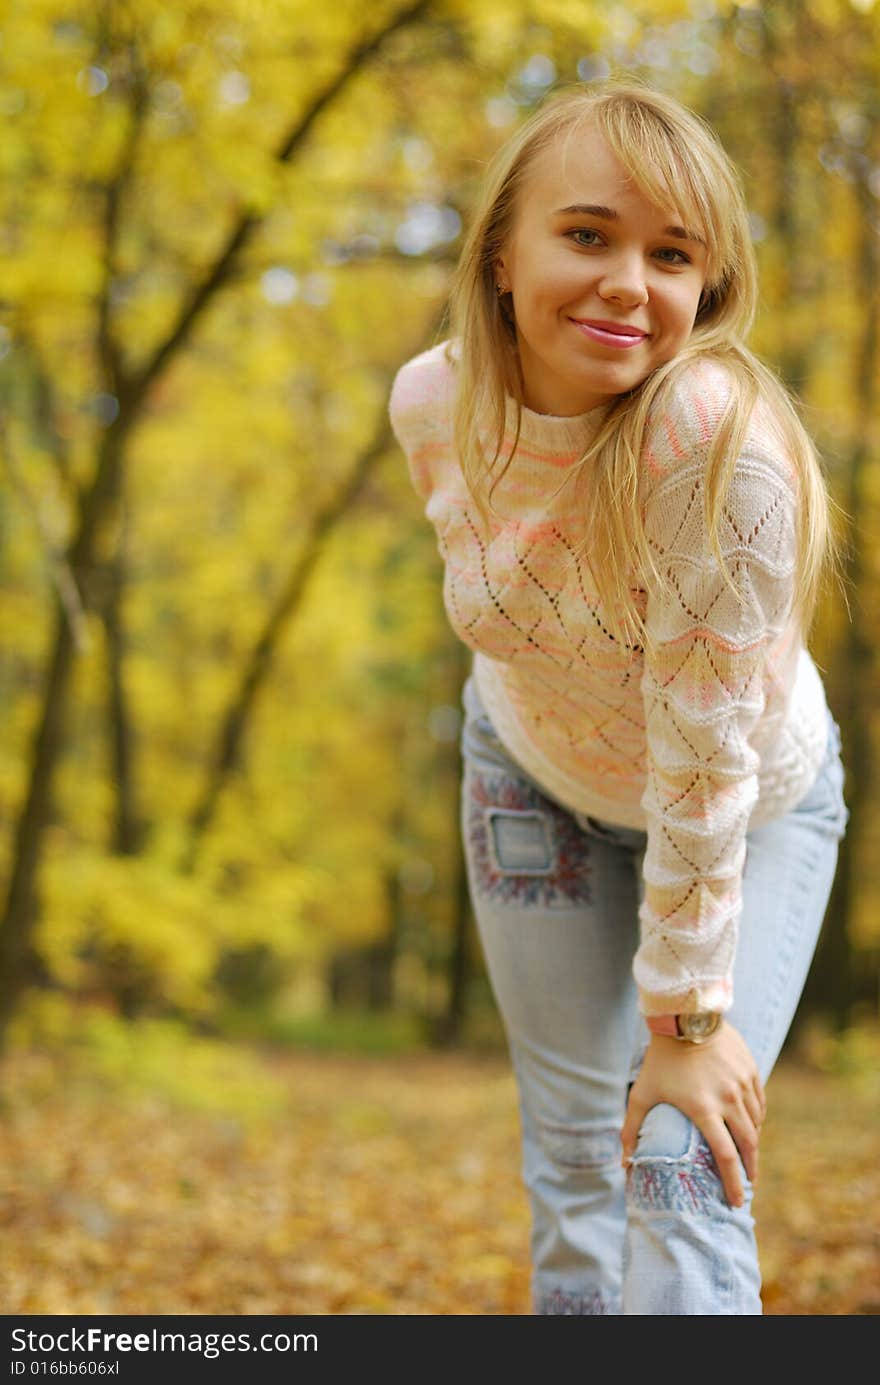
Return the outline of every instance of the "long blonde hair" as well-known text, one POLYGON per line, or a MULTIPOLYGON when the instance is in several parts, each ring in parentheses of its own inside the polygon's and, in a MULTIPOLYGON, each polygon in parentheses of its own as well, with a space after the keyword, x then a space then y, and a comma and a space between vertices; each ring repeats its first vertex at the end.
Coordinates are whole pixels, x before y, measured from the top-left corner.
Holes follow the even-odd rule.
POLYGON ((744 196, 735 167, 707 123, 669 96, 636 83, 613 81, 557 90, 492 157, 455 272, 449 300, 450 341, 446 353, 455 370, 454 438, 466 484, 487 530, 494 491, 513 459, 520 436, 525 391, 513 317, 496 290, 496 262, 512 230, 520 191, 536 155, 562 135, 567 145, 587 123, 603 135, 609 147, 653 204, 673 208, 705 238, 708 272, 692 332, 686 347, 637 386, 613 401, 598 432, 567 479, 582 487, 585 535, 574 556, 585 555, 610 629, 626 646, 643 648, 651 643, 628 580, 638 559, 660 586, 669 588, 647 545, 640 503, 643 446, 651 414, 668 400, 679 374, 697 359, 711 359, 726 367, 733 391, 708 455, 704 486, 706 521, 710 540, 726 582, 736 591, 722 558, 718 537, 719 517, 756 401, 764 399, 800 483, 796 521, 798 552, 791 607, 807 639, 827 568, 838 569, 840 550, 830 514, 832 505, 817 453, 782 382, 745 346, 757 302, 757 271, 744 196), (507 459, 502 457, 508 395, 516 402, 516 437, 507 459), (481 435, 488 425, 491 456, 481 435))

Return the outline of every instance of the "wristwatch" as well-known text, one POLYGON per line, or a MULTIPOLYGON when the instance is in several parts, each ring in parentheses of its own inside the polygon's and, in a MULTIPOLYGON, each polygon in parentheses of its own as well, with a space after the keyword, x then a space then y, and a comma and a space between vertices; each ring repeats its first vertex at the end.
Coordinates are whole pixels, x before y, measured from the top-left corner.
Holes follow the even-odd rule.
POLYGON ((720 1027, 723 1017, 720 1012, 708 1011, 698 1011, 689 1013, 669 1014, 646 1017, 647 1026, 652 1033, 658 1034, 697 1044, 707 1041, 720 1027))

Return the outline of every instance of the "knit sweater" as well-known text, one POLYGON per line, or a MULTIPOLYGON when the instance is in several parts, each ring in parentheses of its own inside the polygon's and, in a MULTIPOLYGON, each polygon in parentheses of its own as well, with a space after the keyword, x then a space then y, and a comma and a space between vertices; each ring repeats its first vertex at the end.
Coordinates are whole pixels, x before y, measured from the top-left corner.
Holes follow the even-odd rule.
MULTIPOLYGON (((724 506, 719 537, 726 568, 747 601, 741 606, 720 572, 705 526, 703 488, 708 449, 731 391, 724 368, 705 360, 681 373, 669 405, 651 419, 643 452, 643 524, 659 569, 673 579, 672 600, 634 570, 630 582, 657 652, 652 656, 611 636, 584 560, 571 561, 572 547, 584 537, 575 503, 577 487, 561 484, 605 417, 605 406, 568 418, 523 411, 519 446, 493 498, 490 538, 486 542, 455 451, 452 433, 454 373, 443 342, 402 365, 394 380, 389 407, 391 422, 444 560, 443 601, 454 633, 474 651, 473 670, 478 693, 508 754, 564 808, 646 833, 639 943, 632 967, 643 1014, 730 1007, 748 830, 790 811, 814 782, 827 745, 828 715, 823 683, 792 616, 799 482, 761 405, 753 415, 724 506)), ((508 396, 504 457, 513 445, 516 405, 508 396)))

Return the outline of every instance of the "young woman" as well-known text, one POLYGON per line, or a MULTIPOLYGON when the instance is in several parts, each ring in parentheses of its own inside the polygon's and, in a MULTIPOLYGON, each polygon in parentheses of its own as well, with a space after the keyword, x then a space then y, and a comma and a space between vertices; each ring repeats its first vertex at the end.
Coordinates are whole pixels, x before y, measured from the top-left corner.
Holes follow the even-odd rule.
POLYGON ((823 470, 783 387, 745 346, 756 303, 756 271, 745 204, 735 168, 706 124, 671 98, 634 84, 570 87, 550 98, 494 156, 463 248, 451 294, 451 337, 402 366, 392 387, 390 417, 445 562, 444 603, 455 634, 475 652, 464 692, 462 827, 474 913, 519 1088, 524 1180, 532 1208, 532 1288, 535 1313, 761 1314, 760 1277, 751 1207, 768 1078, 799 1001, 826 908, 847 819, 839 733, 806 641, 826 565, 838 558, 823 470))

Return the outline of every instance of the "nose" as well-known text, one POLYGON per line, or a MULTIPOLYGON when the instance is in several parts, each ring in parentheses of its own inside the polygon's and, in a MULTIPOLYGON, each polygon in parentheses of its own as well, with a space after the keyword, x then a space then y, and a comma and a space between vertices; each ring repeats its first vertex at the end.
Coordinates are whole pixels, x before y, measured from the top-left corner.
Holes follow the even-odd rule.
POLYGON ((633 253, 616 255, 611 262, 606 262, 605 270, 598 286, 599 295, 607 301, 612 301, 628 307, 638 306, 647 302, 648 294, 643 262, 641 255, 633 253))

